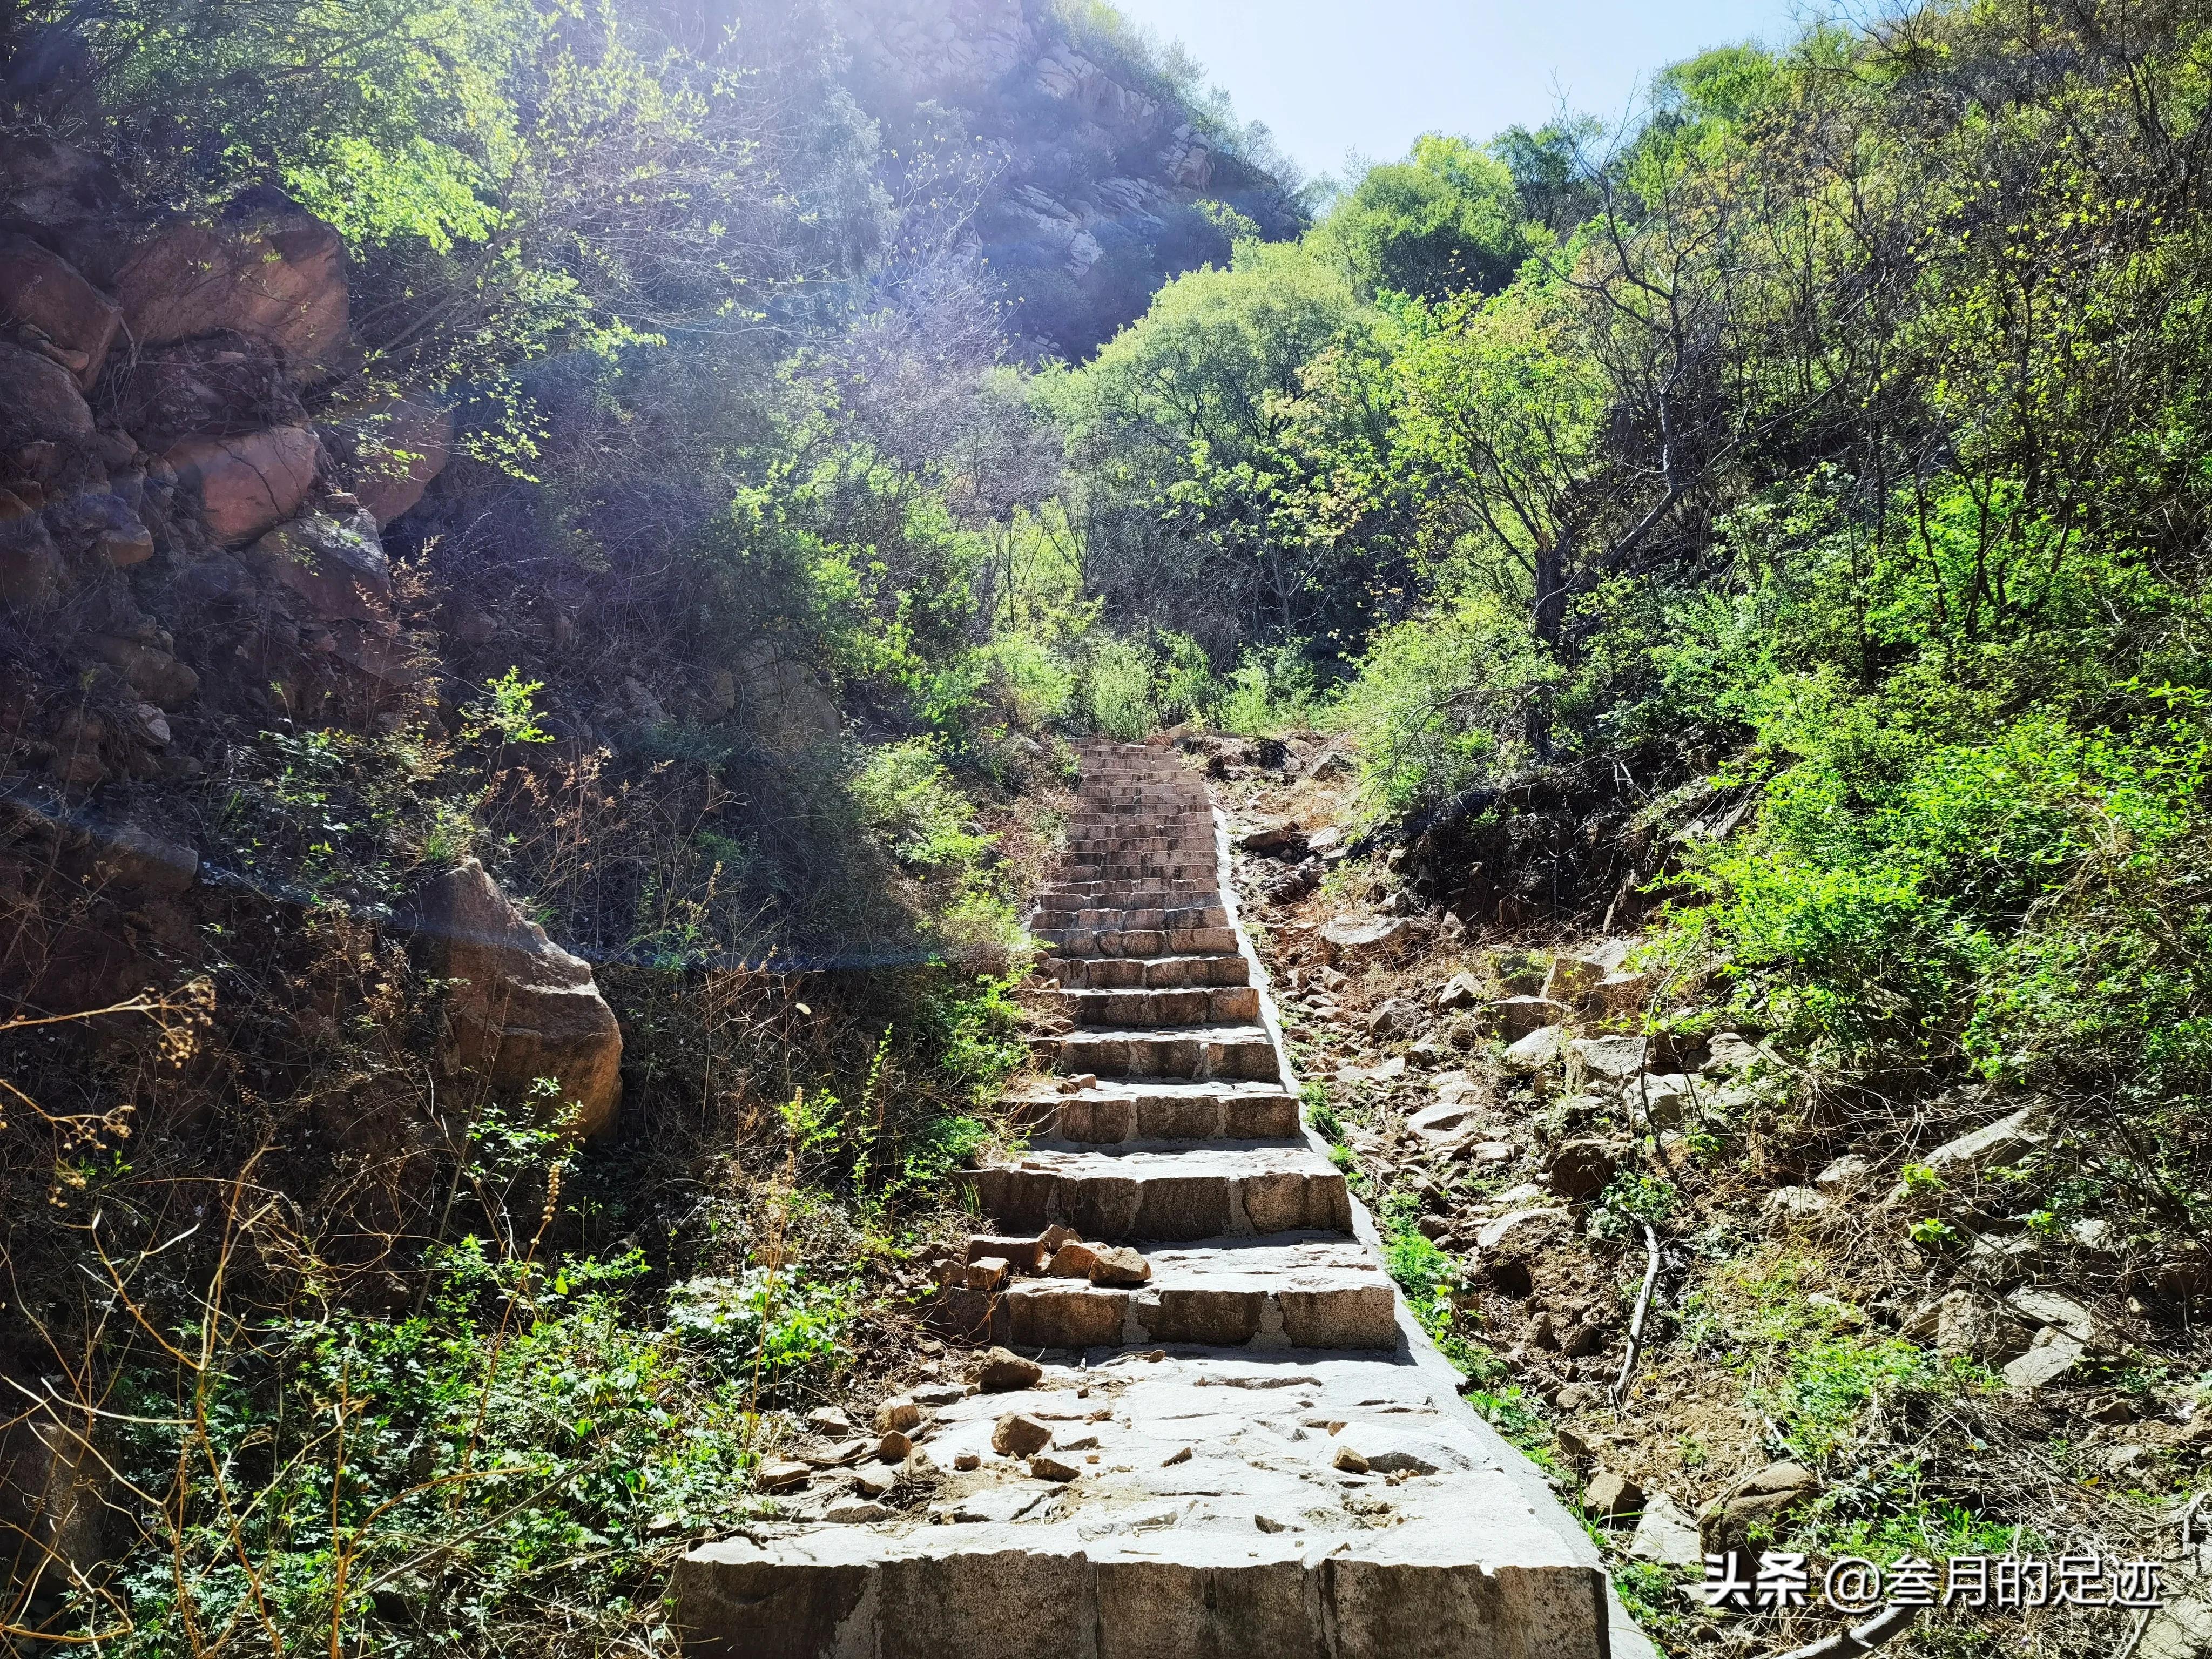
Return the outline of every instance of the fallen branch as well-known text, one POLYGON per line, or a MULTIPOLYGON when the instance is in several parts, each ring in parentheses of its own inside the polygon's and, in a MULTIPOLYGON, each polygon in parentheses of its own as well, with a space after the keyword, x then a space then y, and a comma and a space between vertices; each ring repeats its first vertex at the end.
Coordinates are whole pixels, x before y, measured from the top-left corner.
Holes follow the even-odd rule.
POLYGON ((1616 1415, 1623 1410, 1632 1372, 1640 1351, 1646 1317, 1660 1271, 1661 1255, 1655 1231, 1648 1221, 1641 1221, 1648 1253, 1647 1270, 1631 1322, 1626 1349, 1619 1376, 1608 1392, 1616 1415))

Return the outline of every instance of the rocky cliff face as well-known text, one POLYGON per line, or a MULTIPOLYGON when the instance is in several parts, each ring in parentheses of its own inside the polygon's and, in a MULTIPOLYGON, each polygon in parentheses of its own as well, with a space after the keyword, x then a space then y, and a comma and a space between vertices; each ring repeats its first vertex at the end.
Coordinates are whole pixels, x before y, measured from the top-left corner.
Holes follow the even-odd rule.
POLYGON ((907 199, 919 168, 961 156, 980 188, 971 231, 1009 304, 1010 320, 1028 349, 1080 359, 1140 312, 1163 279, 1227 252, 1227 239, 1194 205, 1215 200, 1248 216, 1271 237, 1297 230, 1301 211, 1277 179, 1224 144, 1171 83, 1109 40, 1088 38, 1042 0, 839 0, 834 13, 851 60, 847 77, 860 106, 881 125, 894 196, 907 199))
MULTIPOLYGON (((416 503, 444 461, 451 428, 443 412, 392 401, 351 407, 326 395, 348 349, 347 253, 335 231, 277 195, 256 191, 202 218, 143 209, 98 160, 59 143, 28 141, 0 151, 0 931, 9 934, 0 994, 43 1012, 71 1014, 178 984, 208 963, 210 935, 221 936, 235 847, 208 814, 209 784, 234 763, 235 741, 270 729, 392 732, 437 673, 447 645, 434 625, 410 612, 380 537, 384 525, 416 503)), ((557 1075, 581 1103, 584 1127, 605 1128, 619 1091, 620 1034, 585 964, 550 946, 471 865, 468 940, 445 927, 432 969, 457 981, 458 1064, 498 1092, 526 1093, 538 1075, 557 1075)))

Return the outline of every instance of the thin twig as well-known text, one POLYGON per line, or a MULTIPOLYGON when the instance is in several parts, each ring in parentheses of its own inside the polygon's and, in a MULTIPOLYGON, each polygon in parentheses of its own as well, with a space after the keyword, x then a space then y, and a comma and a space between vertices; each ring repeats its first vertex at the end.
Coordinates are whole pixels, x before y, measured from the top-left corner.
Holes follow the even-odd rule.
POLYGON ((1617 1415, 1623 1409, 1632 1373, 1640 1349, 1646 1317, 1660 1270, 1661 1255, 1656 1234, 1648 1219, 1640 1222, 1646 1241, 1648 1264, 1640 1294, 1632 1315, 1626 1352, 1620 1374, 1610 1391, 1611 1402, 1617 1415))

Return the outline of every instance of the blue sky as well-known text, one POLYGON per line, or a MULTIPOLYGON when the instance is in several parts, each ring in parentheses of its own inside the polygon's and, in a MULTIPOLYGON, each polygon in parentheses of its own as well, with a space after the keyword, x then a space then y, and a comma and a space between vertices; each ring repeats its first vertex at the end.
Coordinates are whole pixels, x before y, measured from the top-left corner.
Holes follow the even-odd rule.
POLYGON ((1164 40, 1181 40, 1232 97, 1241 118, 1265 121, 1285 150, 1310 173, 1338 173, 1348 149, 1376 161, 1398 158, 1420 132, 1439 129, 1481 139, 1511 124, 1540 125, 1560 103, 1612 118, 1622 114, 1651 70, 1708 46, 1752 39, 1784 44, 1810 13, 1803 0, 1114 0, 1116 9, 1164 40))

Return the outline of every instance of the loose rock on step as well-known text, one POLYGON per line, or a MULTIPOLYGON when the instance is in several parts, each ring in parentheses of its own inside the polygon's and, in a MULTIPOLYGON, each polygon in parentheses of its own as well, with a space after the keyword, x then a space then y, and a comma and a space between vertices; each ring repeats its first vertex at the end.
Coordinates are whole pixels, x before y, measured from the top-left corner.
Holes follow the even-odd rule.
POLYGON ((1079 1468, 1047 1454, 1041 1453, 1030 1458, 1028 1467, 1030 1474, 1036 1478, 1063 1483, 1075 1480, 1081 1472, 1079 1468))
POLYGON ((757 1472, 756 1483, 762 1491, 777 1492, 805 1486, 811 1477, 812 1471, 809 1465, 801 1462, 779 1460, 761 1464, 757 1472))
POLYGON ((997 1393, 1032 1389, 1042 1377, 1042 1367, 1035 1362, 1018 1357, 1003 1347, 993 1347, 986 1352, 978 1373, 978 1383, 982 1393, 997 1393))
POLYGON ((1059 1247, 1053 1255, 1046 1270, 1049 1276, 1058 1278, 1091 1279, 1097 1266, 1098 1256, 1096 1247, 1079 1242, 1071 1242, 1059 1247))
POLYGON ((1110 1247, 1097 1250, 1091 1275, 1094 1283, 1109 1286, 1131 1286, 1148 1282, 1153 1274, 1151 1264, 1139 1252, 1127 1247, 1110 1247))
POLYGON ((994 1450, 1007 1456, 1025 1456, 1041 1450, 1051 1443, 1053 1431, 1033 1417, 1021 1413, 1010 1413, 1000 1419, 994 1426, 991 1443, 994 1450))

